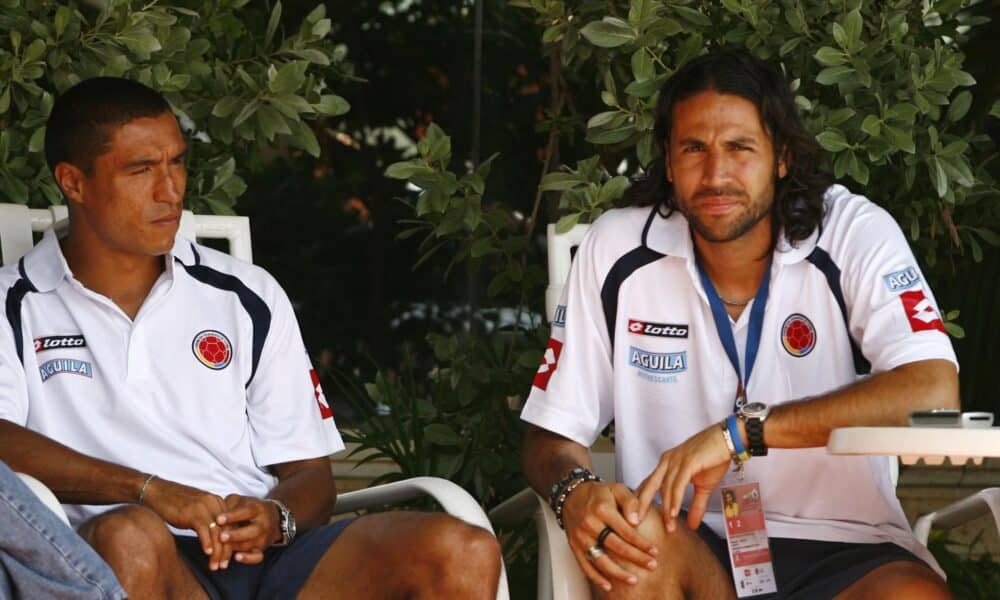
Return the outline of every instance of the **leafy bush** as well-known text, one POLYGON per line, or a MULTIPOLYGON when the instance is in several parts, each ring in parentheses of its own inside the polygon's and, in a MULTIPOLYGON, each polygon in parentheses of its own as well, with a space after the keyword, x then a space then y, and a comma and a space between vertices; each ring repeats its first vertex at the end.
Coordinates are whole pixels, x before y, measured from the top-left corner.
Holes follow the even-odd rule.
POLYGON ((168 4, 113 0, 85 4, 40 2, 32 0, 0 0, 0 192, 7 200, 39 206, 61 203, 61 195, 43 158, 44 125, 56 95, 82 79, 103 75, 133 78, 164 93, 190 137, 187 204, 194 209, 228 214, 247 187, 235 168, 259 161, 261 147, 284 142, 316 156, 321 148, 306 120, 342 114, 350 108, 345 101, 327 89, 327 79, 349 76, 344 47, 335 45, 326 37, 332 26, 321 3, 306 17, 296 32, 281 32, 282 2, 276 2, 268 12, 261 2, 249 7, 249 0, 226 0, 211 3, 180 1, 168 4))

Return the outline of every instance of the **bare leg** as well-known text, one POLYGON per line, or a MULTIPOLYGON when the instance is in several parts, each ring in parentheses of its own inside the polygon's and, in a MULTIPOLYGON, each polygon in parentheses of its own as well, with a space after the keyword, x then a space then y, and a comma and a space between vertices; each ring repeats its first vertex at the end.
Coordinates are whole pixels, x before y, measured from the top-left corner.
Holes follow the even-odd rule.
POLYGON ((363 517, 346 529, 320 560, 299 595, 300 599, 329 598, 335 590, 336 597, 376 599, 431 598, 493 599, 496 595, 500 571, 500 551, 498 542, 489 532, 447 515, 409 512, 390 512, 363 517))
POLYGON ((658 547, 657 568, 652 572, 626 562, 619 562, 623 567, 635 575, 638 581, 634 586, 614 581, 612 590, 608 592, 592 586, 592 591, 595 598, 611 600, 668 600, 689 598, 711 600, 722 600, 736 597, 731 580, 714 554, 697 534, 680 521, 676 530, 670 534, 665 529, 661 510, 655 504, 639 527, 639 533, 658 547))
POLYGON ((902 598, 918 600, 950 600, 952 596, 946 583, 935 572, 925 565, 909 561, 895 561, 883 565, 869 572, 837 596, 837 600, 849 600, 902 598))
POLYGON ((208 597, 187 565, 178 553, 174 539, 161 518, 149 509, 137 506, 126 506, 108 512, 88 521, 81 526, 80 533, 111 567, 130 598, 157 599, 207 599, 208 597))

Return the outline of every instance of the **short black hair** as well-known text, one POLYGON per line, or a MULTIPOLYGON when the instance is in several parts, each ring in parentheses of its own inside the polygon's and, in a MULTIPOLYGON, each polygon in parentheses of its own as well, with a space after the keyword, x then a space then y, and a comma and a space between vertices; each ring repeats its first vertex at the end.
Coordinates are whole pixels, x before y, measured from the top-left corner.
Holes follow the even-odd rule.
MULTIPOLYGON (((776 160, 785 157, 788 171, 787 176, 776 180, 772 214, 776 223, 775 234, 781 229, 791 243, 806 239, 821 223, 824 212, 823 194, 833 181, 832 176, 820 168, 822 155, 820 146, 805 128, 797 112, 793 93, 786 78, 776 66, 755 57, 744 49, 729 49, 704 55, 687 63, 668 79, 661 91, 656 110, 655 137, 662 151, 666 154, 673 123, 673 109, 675 104, 708 90, 741 97, 753 103, 758 109, 765 131, 771 136, 776 160)), ((678 208, 671 183, 666 180, 664 159, 654 160, 647 174, 630 188, 623 202, 636 206, 662 205, 668 214, 678 208)))
POLYGON ((93 174, 94 158, 106 152, 112 136, 119 127, 137 118, 155 117, 171 110, 170 105, 160 93, 138 82, 118 77, 96 77, 78 83, 59 96, 54 104, 47 123, 45 137, 45 154, 48 165, 53 171, 58 163, 67 162, 79 168, 89 176, 93 174))

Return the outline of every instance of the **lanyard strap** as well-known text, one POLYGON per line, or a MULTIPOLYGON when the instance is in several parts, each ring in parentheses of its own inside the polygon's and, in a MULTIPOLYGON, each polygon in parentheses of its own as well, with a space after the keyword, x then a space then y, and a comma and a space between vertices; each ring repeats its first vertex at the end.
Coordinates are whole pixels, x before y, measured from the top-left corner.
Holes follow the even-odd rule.
POLYGON ((707 296, 719 337, 728 358, 737 374, 738 382, 737 398, 734 410, 745 404, 746 391, 759 348, 765 308, 768 296, 771 267, 769 263, 754 299, 751 311, 745 353, 745 375, 741 370, 733 331, 725 306, 700 261, 696 259, 696 263, 702 284, 707 296))

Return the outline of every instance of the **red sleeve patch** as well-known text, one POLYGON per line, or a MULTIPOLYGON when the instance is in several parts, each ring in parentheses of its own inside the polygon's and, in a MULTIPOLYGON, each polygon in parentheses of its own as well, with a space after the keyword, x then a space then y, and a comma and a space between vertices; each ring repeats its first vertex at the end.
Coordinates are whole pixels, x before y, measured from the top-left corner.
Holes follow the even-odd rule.
POLYGON ((910 325, 913 332, 932 330, 945 331, 943 323, 934 307, 922 290, 913 290, 901 293, 900 298, 910 325))
POLYGON ((332 418, 333 415, 323 392, 318 375, 315 369, 310 369, 310 375, 314 389, 314 396, 319 408, 322 419, 332 418))
POLYGON ((541 363, 533 382, 533 386, 545 391, 552 375, 556 370, 563 343, 556 339, 550 338, 548 345, 542 358, 541 363))

